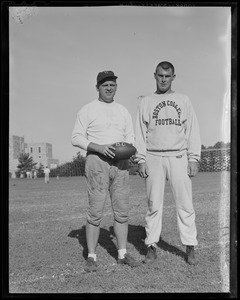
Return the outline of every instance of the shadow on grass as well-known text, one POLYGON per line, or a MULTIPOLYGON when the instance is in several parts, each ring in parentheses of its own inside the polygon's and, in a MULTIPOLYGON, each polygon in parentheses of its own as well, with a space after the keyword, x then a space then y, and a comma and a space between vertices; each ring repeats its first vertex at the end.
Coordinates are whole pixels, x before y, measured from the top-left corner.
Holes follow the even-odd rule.
MULTIPOLYGON (((134 245, 134 246, 138 252, 142 255, 146 255, 147 253, 147 248, 144 241, 146 236, 145 229, 143 226, 129 225, 128 238, 128 242, 134 245)), ((172 245, 168 243, 161 238, 157 244, 158 247, 164 251, 166 251, 183 258, 186 259, 186 255, 183 251, 172 245)))
MULTIPOLYGON (((117 249, 115 244, 113 241, 114 235, 113 237, 112 230, 108 230, 104 228, 100 228, 100 233, 98 243, 101 246, 105 249, 106 249, 109 254, 117 260, 117 249)), ((87 258, 88 252, 86 238, 86 226, 82 226, 82 228, 81 229, 73 230, 67 235, 72 238, 77 238, 79 243, 83 248, 83 250, 82 254, 85 259, 87 258)))
POLYGON ((83 249, 83 250, 82 254, 85 259, 87 258, 87 254, 88 254, 86 238, 85 234, 86 226, 84 226, 80 229, 72 230, 68 235, 68 237, 74 238, 78 239, 79 244, 82 245, 83 249))
POLYGON ((173 246, 166 242, 161 238, 160 238, 159 242, 157 244, 158 247, 165 251, 167 251, 173 254, 181 257, 186 260, 186 253, 183 251, 174 246, 173 246))
POLYGON ((146 253, 146 247, 144 242, 146 234, 145 232, 145 228, 143 226, 139 225, 130 225, 129 223, 128 232, 128 242, 132 244, 141 255, 145 255, 146 253))
MULTIPOLYGON (((146 255, 147 251, 146 244, 145 246, 144 240, 146 235, 144 226, 139 225, 128 225, 128 243, 131 243, 141 255, 146 255)), ((110 226, 108 230, 104 228, 100 228, 100 234, 98 244, 106 250, 113 258, 117 260, 117 249, 116 245, 113 240, 115 237, 113 226, 110 226)), ((86 259, 88 254, 86 238, 86 226, 83 226, 81 229, 73 230, 67 235, 72 238, 77 238, 79 243, 83 248, 82 256, 86 259)), ((186 260, 186 253, 176 247, 171 245, 160 238, 160 240, 157 244, 158 247, 164 251, 167 251, 175 255, 182 257, 186 260)))

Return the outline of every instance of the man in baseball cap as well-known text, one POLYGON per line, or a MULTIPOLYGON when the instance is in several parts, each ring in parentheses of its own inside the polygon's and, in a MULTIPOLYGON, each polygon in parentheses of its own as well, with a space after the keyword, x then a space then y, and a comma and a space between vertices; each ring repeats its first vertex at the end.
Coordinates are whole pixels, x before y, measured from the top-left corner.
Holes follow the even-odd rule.
POLYGON ((99 72, 97 76, 97 86, 101 85, 102 84, 106 81, 110 80, 116 82, 116 79, 119 77, 115 76, 115 74, 111 71, 101 71, 103 72, 99 72))
POLYGON ((89 103, 84 105, 78 112, 74 127, 72 134, 72 145, 81 149, 87 151, 85 170, 89 204, 87 211, 86 235, 88 255, 84 269, 87 272, 93 272, 97 270, 97 255, 96 250, 100 233, 100 227, 104 212, 105 203, 108 195, 110 195, 114 219, 113 224, 117 244, 118 264, 127 265, 134 268, 140 264, 127 251, 128 223, 129 218, 130 200, 129 194, 130 189, 128 160, 114 160, 115 154, 113 144, 117 142, 126 142, 134 145, 134 132, 131 115, 123 105, 115 101, 114 97, 117 90, 116 75, 111 71, 103 71, 98 73, 97 78, 97 86, 98 97, 89 103))

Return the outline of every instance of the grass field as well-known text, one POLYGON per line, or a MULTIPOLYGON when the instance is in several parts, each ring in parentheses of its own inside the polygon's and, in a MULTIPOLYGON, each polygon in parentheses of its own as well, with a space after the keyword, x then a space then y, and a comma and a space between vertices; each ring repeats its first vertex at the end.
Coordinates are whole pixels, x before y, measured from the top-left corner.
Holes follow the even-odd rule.
MULTIPOLYGON (((158 260, 151 266, 142 265, 133 269, 127 266, 118 265, 116 261, 117 257, 116 240, 113 231, 113 219, 109 198, 106 205, 105 214, 101 227, 99 243, 97 250, 99 270, 95 273, 85 273, 83 269, 87 253, 85 235, 87 196, 84 177, 50 178, 50 184, 45 184, 43 179, 9 179, 9 293, 16 293, 218 293, 229 292, 229 242, 230 172, 216 172, 208 173, 200 172, 192 181, 199 244, 196 249, 199 262, 197 266, 190 266, 185 261, 185 247, 181 244, 177 228, 175 206, 170 186, 166 184, 162 234, 157 250, 158 260)), ((140 261, 144 259, 146 252, 144 243, 145 233, 145 213, 147 208, 144 181, 137 175, 130 177, 131 185, 131 205, 128 242, 128 252, 140 261)))

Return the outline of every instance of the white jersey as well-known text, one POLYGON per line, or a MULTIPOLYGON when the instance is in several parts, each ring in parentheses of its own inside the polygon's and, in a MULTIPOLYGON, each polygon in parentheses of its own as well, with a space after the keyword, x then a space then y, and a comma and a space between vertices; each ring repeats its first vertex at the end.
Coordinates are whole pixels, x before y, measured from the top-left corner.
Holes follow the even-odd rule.
POLYGON ((138 108, 136 124, 136 139, 137 157, 140 158, 139 163, 144 162, 146 157, 147 152, 154 155, 163 156, 176 156, 187 153, 189 160, 196 161, 200 160, 201 145, 198 122, 196 116, 189 99, 186 95, 179 94, 174 92, 175 93, 163 94, 154 94, 149 96, 143 97, 140 101, 138 108))
POLYGON ((44 172, 47 176, 48 174, 49 176, 50 170, 49 168, 45 168, 44 171, 44 172))
POLYGON ((132 119, 130 114, 126 108, 122 105, 114 101, 110 103, 101 102, 97 98, 95 100, 87 104, 78 112, 74 127, 72 134, 72 142, 73 146, 77 146, 84 150, 87 150, 88 144, 91 142, 102 145, 107 144, 112 144, 118 142, 125 142, 129 143, 134 144, 134 133, 132 119))

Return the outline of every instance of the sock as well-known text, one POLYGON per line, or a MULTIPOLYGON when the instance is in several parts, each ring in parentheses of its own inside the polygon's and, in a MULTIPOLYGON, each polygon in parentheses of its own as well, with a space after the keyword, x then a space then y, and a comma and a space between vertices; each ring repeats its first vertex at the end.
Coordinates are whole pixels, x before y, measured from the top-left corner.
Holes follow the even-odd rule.
POLYGON ((94 260, 95 262, 97 258, 96 259, 96 254, 90 254, 89 252, 88 257, 92 257, 94 260))
POLYGON ((118 252, 118 257, 119 259, 123 259, 125 254, 127 253, 126 249, 119 249, 118 252))

